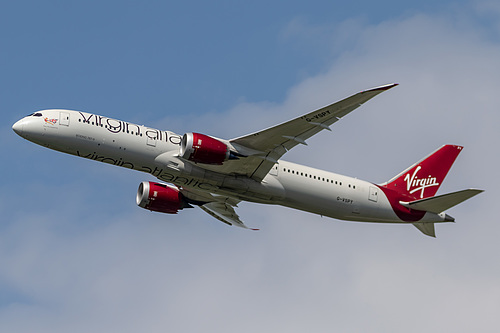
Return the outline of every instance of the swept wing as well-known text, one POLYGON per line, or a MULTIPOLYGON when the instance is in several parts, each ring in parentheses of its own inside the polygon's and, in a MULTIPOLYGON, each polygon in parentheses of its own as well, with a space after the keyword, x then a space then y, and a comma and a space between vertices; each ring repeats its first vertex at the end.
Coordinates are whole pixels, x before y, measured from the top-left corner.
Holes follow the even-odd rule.
POLYGON ((289 121, 264 130, 229 140, 230 145, 240 154, 244 156, 237 160, 226 161, 223 166, 206 166, 206 168, 220 173, 246 176, 260 182, 267 174, 278 160, 289 150, 299 144, 307 145, 306 140, 323 130, 330 130, 330 126, 352 111, 379 94, 397 85, 398 84, 389 84, 366 90, 339 101, 289 121))

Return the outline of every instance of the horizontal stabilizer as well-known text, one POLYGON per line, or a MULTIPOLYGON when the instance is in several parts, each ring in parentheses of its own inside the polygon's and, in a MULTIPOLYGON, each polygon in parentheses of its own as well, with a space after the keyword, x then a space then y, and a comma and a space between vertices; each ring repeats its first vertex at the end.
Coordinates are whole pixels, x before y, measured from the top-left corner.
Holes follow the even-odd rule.
POLYGON ((432 237, 436 237, 435 232, 435 223, 413 223, 414 226, 418 229, 424 234, 432 237))
MULTIPOLYGON (((408 208, 416 210, 432 212, 438 214, 484 191, 483 190, 475 189, 467 189, 460 191, 446 194, 413 201, 409 202, 400 202, 400 204, 408 208)), ((423 233, 422 229, 418 227, 423 233)))

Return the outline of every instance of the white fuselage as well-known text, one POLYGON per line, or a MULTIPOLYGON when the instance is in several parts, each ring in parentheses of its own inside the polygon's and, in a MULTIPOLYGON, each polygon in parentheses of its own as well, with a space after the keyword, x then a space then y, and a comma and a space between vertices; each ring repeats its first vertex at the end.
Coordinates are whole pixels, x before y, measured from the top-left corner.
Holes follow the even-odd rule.
MULTIPOLYGON (((344 220, 376 222, 402 222, 394 212, 387 197, 375 184, 349 177, 280 160, 274 166, 261 183, 247 177, 227 175, 207 170, 196 164, 177 158, 182 137, 172 132, 159 130, 88 113, 66 110, 44 110, 42 116, 31 116, 24 118, 14 125, 16 132, 31 141, 49 148, 93 160, 148 173, 165 182, 174 184, 181 187, 222 194, 242 200, 261 203, 281 205, 321 215, 344 220)), ((432 221, 436 222, 444 220, 439 214, 427 213, 420 222, 432 221)))

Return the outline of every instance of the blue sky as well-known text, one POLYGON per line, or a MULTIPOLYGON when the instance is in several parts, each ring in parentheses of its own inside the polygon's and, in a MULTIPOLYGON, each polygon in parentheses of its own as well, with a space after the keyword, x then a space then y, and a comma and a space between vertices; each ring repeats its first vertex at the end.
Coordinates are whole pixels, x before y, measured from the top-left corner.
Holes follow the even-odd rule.
POLYGON ((143 4, 133 1, 21 1, 0 4, 0 111, 4 118, 0 131, 3 176, 0 197, 0 332, 132 332, 141 331, 221 332, 330 331, 419 332, 497 332, 499 328, 500 295, 499 280, 496 204, 498 145, 500 54, 500 6, 494 1, 411 2, 259 1, 176 2, 154 1, 143 4), (47 150, 22 139, 11 130, 12 123, 27 114, 43 108, 66 108, 91 112, 182 133, 194 130, 228 139, 274 125, 364 89, 395 81, 401 85, 379 96, 323 133, 286 154, 284 159, 381 183, 443 144, 454 143, 466 146, 439 193, 471 187, 483 188, 487 192, 449 211, 458 223, 437 226, 438 239, 425 238, 414 227, 340 222, 280 207, 240 204, 239 213, 245 223, 262 231, 254 232, 227 227, 199 210, 186 210, 175 216, 150 213, 135 206, 135 192, 140 182, 153 177, 47 150))

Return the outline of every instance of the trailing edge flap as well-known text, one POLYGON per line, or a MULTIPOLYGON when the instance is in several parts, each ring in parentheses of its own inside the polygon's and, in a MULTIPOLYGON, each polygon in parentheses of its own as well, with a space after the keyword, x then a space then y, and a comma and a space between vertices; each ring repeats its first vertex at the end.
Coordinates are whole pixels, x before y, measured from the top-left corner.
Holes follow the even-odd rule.
POLYGON ((436 237, 435 232, 435 223, 413 223, 414 226, 418 229, 424 234, 432 237, 436 237))
POLYGON ((223 202, 210 202, 200 206, 200 208, 215 218, 224 223, 231 225, 253 230, 260 230, 256 229, 249 228, 240 220, 233 207, 227 203, 223 202))
MULTIPOLYGON (((432 212, 438 214, 480 193, 484 190, 474 189, 467 189, 464 190, 437 196, 409 202, 400 202, 400 204, 408 208, 416 210, 432 212)), ((419 228, 421 231, 423 230, 419 228)))

